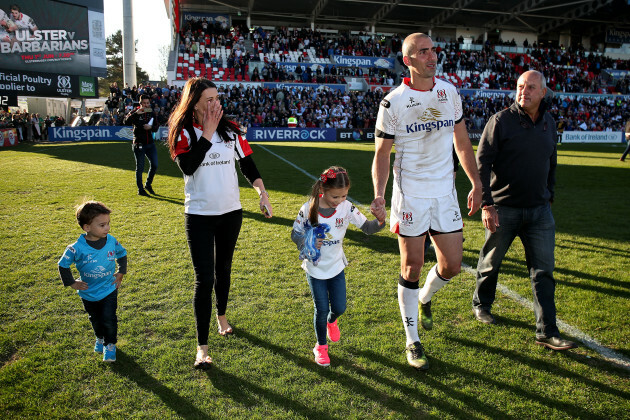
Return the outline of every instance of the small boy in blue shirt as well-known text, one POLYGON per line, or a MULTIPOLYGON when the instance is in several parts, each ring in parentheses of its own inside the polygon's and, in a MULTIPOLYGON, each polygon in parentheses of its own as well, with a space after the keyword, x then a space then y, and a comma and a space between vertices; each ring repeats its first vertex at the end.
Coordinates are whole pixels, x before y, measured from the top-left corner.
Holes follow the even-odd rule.
POLYGON ((118 289, 127 268, 127 253, 125 249, 113 236, 109 235, 111 210, 102 203, 94 201, 88 201, 77 207, 76 218, 81 228, 85 231, 76 242, 68 246, 58 263, 60 276, 64 286, 70 286, 77 291, 82 300, 96 336, 94 351, 98 353, 103 353, 103 362, 114 362, 116 358, 117 324, 116 310, 117 306, 118 289), (81 276, 78 280, 74 279, 70 268, 73 263, 81 276), (115 270, 118 263, 118 271, 115 270))

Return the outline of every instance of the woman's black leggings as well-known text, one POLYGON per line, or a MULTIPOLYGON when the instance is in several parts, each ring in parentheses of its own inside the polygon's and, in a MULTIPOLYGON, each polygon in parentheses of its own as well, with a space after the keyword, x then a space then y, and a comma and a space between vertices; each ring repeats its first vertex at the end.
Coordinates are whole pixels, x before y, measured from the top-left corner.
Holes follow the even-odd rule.
POLYGON ((217 316, 225 315, 229 293, 231 268, 233 255, 242 222, 242 208, 222 215, 213 216, 185 214, 185 228, 193 266, 195 274, 195 286, 193 306, 196 325, 198 345, 207 345, 212 307, 212 291, 214 286, 216 298, 217 316))

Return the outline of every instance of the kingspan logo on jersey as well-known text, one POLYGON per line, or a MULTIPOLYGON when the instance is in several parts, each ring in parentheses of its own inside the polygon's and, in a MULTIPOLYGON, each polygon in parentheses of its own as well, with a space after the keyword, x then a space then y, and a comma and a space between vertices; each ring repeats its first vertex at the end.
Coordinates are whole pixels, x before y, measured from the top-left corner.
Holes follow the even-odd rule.
POLYGON ((408 134, 410 133, 421 132, 423 131, 428 133, 434 130, 439 130, 445 127, 454 127, 454 120, 450 119, 442 120, 442 113, 438 110, 434 108, 427 108, 424 112, 419 119, 422 123, 414 123, 406 125, 406 129, 408 134))

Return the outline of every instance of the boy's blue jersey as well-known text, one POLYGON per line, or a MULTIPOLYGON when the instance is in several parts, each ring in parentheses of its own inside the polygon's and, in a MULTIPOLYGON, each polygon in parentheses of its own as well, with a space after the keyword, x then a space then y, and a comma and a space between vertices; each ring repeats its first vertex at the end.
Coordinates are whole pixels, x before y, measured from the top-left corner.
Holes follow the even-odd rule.
POLYGON ((108 234, 106 244, 103 248, 99 250, 95 249, 88 245, 85 238, 85 234, 82 234, 74 244, 68 246, 58 263, 58 265, 65 268, 70 268, 73 263, 80 274, 80 279, 88 284, 89 288, 86 290, 79 290, 77 291, 81 298, 90 301, 98 301, 106 297, 116 289, 113 276, 116 272, 116 259, 124 257, 127 253, 124 247, 112 236, 108 234))

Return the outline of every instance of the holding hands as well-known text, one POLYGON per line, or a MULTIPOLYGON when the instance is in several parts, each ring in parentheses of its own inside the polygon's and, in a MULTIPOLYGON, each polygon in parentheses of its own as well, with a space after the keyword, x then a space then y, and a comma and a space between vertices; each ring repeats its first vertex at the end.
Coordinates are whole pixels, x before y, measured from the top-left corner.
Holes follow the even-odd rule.
POLYGON ((370 209, 371 213, 375 216, 381 225, 385 222, 386 216, 385 199, 382 197, 376 197, 371 204, 370 209))

